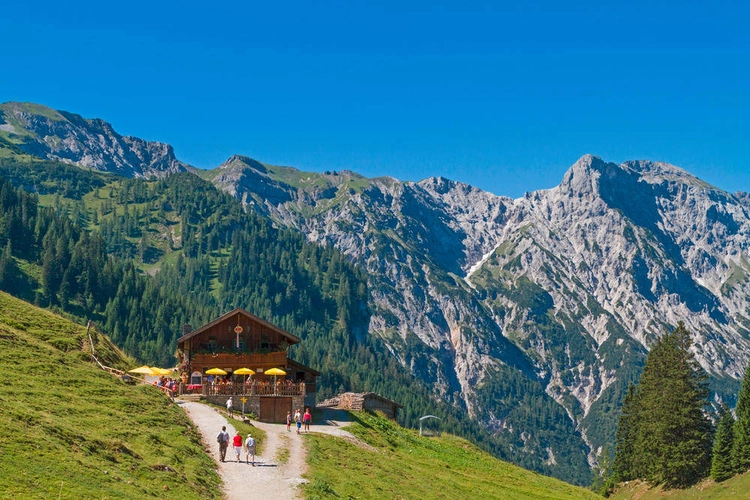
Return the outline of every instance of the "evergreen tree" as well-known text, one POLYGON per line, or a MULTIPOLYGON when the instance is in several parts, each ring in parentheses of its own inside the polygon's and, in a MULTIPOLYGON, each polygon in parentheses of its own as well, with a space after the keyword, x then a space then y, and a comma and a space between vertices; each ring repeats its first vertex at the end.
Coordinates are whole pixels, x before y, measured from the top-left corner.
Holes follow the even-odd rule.
POLYGON ((732 458, 734 469, 736 473, 743 473, 750 469, 750 365, 748 365, 745 372, 735 411, 737 419, 734 425, 734 440, 732 452, 732 458))
POLYGON ((620 457, 614 457, 624 478, 641 478, 652 484, 663 484, 668 487, 681 487, 689 485, 708 475, 711 463, 712 425, 704 410, 708 405, 709 390, 706 375, 689 350, 691 344, 690 335, 681 321, 674 331, 663 336, 649 352, 638 386, 629 400, 622 431, 617 429, 622 441, 618 441, 620 457))
POLYGON ((12 254, 11 240, 8 240, 4 249, 0 249, 0 289, 8 292, 12 294, 19 292, 19 288, 20 274, 17 266, 12 254))
POLYGON ((612 473, 616 482, 632 480, 635 477, 633 453, 636 434, 636 416, 634 412, 637 408, 636 397, 636 390, 635 385, 631 383, 628 388, 628 391, 624 399, 616 433, 616 440, 615 457, 612 466, 612 473))
POLYGON ((732 452, 733 448, 733 434, 734 418, 729 408, 722 404, 720 410, 720 417, 712 451, 712 461, 710 474, 712 479, 717 482, 723 481, 731 477, 733 474, 732 452))

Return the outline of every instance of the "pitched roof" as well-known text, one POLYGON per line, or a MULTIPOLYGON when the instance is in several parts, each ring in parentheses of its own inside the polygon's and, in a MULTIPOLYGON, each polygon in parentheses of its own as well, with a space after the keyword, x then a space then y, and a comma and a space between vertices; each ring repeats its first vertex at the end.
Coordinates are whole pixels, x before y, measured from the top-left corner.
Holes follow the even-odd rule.
POLYGON ((301 339, 270 323, 256 316, 241 308, 236 308, 205 325, 184 335, 177 340, 178 344, 183 342, 203 332, 237 314, 243 315, 252 321, 260 324, 274 331, 287 338, 290 344, 294 344, 299 343, 301 339))
POLYGON ((322 374, 321 373, 313 369, 302 364, 291 359, 287 358, 287 366, 311 373, 315 376, 319 376, 322 374))

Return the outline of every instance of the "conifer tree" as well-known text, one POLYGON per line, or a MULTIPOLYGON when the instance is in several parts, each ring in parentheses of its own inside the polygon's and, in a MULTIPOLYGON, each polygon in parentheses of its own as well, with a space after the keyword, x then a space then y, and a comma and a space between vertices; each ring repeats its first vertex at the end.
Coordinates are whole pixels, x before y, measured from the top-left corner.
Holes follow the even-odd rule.
POLYGON ((617 432, 623 438, 619 453, 624 456, 614 458, 620 463, 625 477, 644 479, 652 484, 663 484, 668 487, 680 487, 689 485, 708 475, 711 463, 712 425, 704 411, 708 404, 709 389, 706 375, 689 350, 691 344, 690 335, 681 321, 674 331, 663 336, 649 352, 640 381, 631 400, 623 424, 626 430, 617 432))
POLYGON ((635 400, 636 394, 636 390, 635 385, 631 383, 628 388, 628 391, 624 399, 616 433, 616 440, 615 457, 612 466, 613 475, 617 482, 630 480, 634 478, 634 461, 633 452, 637 427, 636 414, 637 404, 635 400))
POLYGON ((732 452, 732 458, 734 469, 736 473, 743 473, 750 469, 750 365, 748 365, 745 372, 735 411, 737 419, 734 425, 734 440, 732 452))
POLYGON ((726 405, 722 404, 720 410, 720 417, 712 451, 711 478, 718 482, 724 481, 733 475, 733 462, 732 458, 734 417, 729 409, 726 405))

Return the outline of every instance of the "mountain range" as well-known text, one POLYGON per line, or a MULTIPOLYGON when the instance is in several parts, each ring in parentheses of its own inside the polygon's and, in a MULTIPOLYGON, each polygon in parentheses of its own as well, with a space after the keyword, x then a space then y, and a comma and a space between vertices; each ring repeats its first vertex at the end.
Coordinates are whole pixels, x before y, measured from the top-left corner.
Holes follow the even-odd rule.
POLYGON ((675 166, 660 162, 632 161, 617 165, 590 155, 581 156, 555 188, 531 192, 515 200, 441 177, 406 183, 390 177, 367 178, 350 171, 315 173, 270 165, 237 154, 213 170, 199 170, 176 159, 170 145, 120 135, 106 122, 27 103, 0 104, 0 140, 28 155, 128 177, 163 177, 175 172, 192 172, 232 195, 248 209, 305 234, 309 241, 334 246, 367 271, 369 281, 370 335, 379 337, 402 366, 433 391, 435 398, 461 409, 487 429, 508 436, 511 454, 531 454, 549 467, 590 468, 611 451, 620 404, 628 385, 637 379, 649 348, 662 333, 682 320, 693 335, 695 357, 710 376, 715 398, 732 404, 750 352, 750 194, 723 192, 675 166))

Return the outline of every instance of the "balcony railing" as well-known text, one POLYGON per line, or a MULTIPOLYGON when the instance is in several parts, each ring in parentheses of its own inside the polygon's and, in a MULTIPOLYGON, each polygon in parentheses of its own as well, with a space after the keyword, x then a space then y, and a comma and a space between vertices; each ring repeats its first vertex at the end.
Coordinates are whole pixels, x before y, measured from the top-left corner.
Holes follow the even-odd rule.
POLYGON ((183 392, 207 395, 262 396, 294 396, 305 395, 309 385, 304 382, 294 383, 278 382, 277 384, 254 381, 246 384, 240 383, 214 384, 206 382, 201 385, 188 385, 183 387, 183 392))

